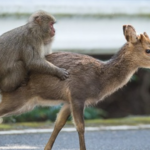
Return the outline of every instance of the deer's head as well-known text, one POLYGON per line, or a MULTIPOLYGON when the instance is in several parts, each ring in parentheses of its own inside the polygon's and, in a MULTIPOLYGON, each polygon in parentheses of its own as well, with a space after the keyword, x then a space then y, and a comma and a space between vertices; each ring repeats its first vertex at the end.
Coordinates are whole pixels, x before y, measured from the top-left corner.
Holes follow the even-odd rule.
POLYGON ((135 31, 134 27, 133 27, 130 25, 124 25, 123 28, 123 32, 127 41, 128 47, 129 45, 129 49, 131 56, 131 57, 135 57, 130 59, 132 59, 136 62, 139 67, 150 68, 150 41, 149 37, 145 31, 143 34, 137 35, 136 31, 135 31))

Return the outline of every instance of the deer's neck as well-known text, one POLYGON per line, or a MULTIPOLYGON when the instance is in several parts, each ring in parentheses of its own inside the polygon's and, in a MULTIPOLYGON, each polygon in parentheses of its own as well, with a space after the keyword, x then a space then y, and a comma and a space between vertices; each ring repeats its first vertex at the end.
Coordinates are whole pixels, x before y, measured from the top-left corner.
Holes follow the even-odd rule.
POLYGON ((103 80, 102 83, 103 87, 100 95, 101 99, 102 99, 108 95, 109 95, 118 89, 122 87, 129 81, 132 76, 136 71, 138 68, 135 62, 133 61, 132 54, 129 53, 131 52, 127 50, 128 46, 129 45, 124 45, 120 51, 108 61, 104 64, 102 71, 103 80))

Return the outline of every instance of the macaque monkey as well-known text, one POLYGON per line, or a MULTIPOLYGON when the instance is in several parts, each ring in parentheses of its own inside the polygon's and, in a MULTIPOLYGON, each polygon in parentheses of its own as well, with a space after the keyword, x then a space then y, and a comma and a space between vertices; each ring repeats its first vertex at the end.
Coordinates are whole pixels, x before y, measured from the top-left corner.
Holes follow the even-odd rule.
POLYGON ((7 32, 0 36, 0 90, 6 92, 13 91, 24 83, 25 83, 29 72, 37 72, 43 74, 48 74, 56 76, 62 80, 66 79, 68 77, 68 73, 65 69, 61 68, 58 67, 49 62, 45 59, 45 56, 50 53, 51 49, 51 45, 53 38, 55 34, 55 30, 53 26, 55 22, 55 21, 54 17, 49 14, 48 13, 43 11, 39 11, 31 15, 27 24, 24 25, 7 32))

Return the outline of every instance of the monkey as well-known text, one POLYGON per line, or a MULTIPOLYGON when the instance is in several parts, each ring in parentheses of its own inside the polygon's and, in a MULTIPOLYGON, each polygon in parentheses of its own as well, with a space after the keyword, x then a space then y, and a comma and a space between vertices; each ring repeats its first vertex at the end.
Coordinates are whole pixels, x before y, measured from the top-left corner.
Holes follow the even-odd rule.
POLYGON ((66 69, 58 67, 49 62, 45 59, 45 56, 50 53, 51 49, 51 46, 55 32, 54 25, 56 21, 54 17, 50 14, 44 11, 39 11, 34 13, 29 17, 29 18, 28 22, 24 25, 11 30, 5 33, 0 36, 0 90, 4 92, 9 92, 13 91, 22 85, 22 84, 27 82, 28 74, 28 73, 33 72, 37 72, 43 74, 49 74, 55 76, 56 76, 62 80, 68 79, 69 75, 69 74, 66 69))

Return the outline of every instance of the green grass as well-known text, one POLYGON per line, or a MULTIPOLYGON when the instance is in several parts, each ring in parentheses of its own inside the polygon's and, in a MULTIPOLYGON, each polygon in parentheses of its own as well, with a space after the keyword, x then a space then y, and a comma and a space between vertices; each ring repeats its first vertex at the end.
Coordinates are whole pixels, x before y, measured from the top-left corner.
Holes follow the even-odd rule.
POLYGON ((23 122, 19 123, 4 123, 0 124, 0 130, 7 130, 22 129, 37 128, 52 128, 54 124, 55 123, 53 123, 49 121, 47 122, 25 122, 21 123, 23 122))
MULTIPOLYGON (((85 122, 85 126, 105 126, 103 125, 107 126, 124 125, 133 125, 146 124, 150 124, 150 117, 148 116, 146 117, 129 117, 118 119, 102 119, 86 120, 85 122)), ((25 123, 27 122, 22 123, 18 123, 4 124, 0 124, 0 130, 5 130, 20 129, 37 128, 53 128, 54 125, 55 124, 49 121, 46 122, 31 122, 25 123)), ((73 126, 72 122, 70 121, 68 121, 66 125, 67 126, 73 126)))
POLYGON ((93 125, 93 126, 102 125, 112 126, 113 125, 133 125, 146 124, 150 124, 150 117, 125 117, 127 118, 113 119, 105 119, 101 120, 103 119, 97 120, 98 119, 94 120, 87 120, 86 123, 89 127, 90 124, 90 126, 93 125))
POLYGON ((13 129, 11 125, 9 124, 0 124, 0 130, 9 130, 13 129))

